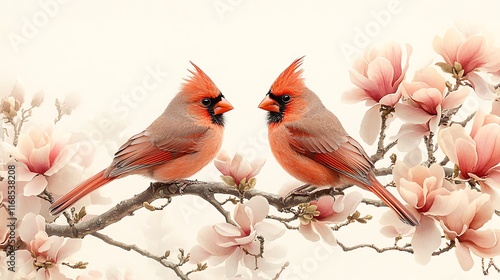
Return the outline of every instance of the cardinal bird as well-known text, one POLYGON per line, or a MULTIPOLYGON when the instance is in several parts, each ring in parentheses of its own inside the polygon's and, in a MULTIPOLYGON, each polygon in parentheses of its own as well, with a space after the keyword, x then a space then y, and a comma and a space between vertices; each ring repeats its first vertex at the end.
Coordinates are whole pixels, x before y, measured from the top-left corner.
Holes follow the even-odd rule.
POLYGON ((306 87, 301 76, 303 70, 299 68, 303 62, 303 58, 299 58, 292 63, 274 82, 266 96, 258 107, 268 111, 268 136, 272 153, 283 168, 290 174, 299 180, 318 187, 347 185, 356 185, 374 193, 386 204, 395 211, 403 222, 413 226, 419 225, 418 221, 407 208, 392 195, 377 179, 373 171, 374 166, 369 157, 359 143, 349 136, 336 116, 325 107, 317 95, 306 87))
POLYGON ((133 174, 143 175, 158 181, 173 181, 192 176, 212 160, 220 148, 223 140, 224 120, 223 113, 232 110, 233 106, 227 101, 212 80, 195 64, 191 63, 196 70, 189 72, 193 75, 185 80, 179 93, 175 96, 162 114, 148 127, 143 131, 133 136, 115 152, 114 158, 110 166, 81 183, 68 193, 52 204, 49 210, 55 216, 92 191, 114 180, 133 174))

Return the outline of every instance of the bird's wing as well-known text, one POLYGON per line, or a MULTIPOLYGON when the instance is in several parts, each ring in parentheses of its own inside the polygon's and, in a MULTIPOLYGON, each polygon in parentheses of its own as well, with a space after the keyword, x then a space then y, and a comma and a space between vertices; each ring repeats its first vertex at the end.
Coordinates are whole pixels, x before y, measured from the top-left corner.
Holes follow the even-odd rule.
POLYGON ((113 161, 110 166, 106 171, 104 175, 108 177, 115 177, 136 170, 156 165, 162 164, 187 154, 194 153, 198 151, 200 140, 210 128, 198 126, 189 128, 174 125, 170 127, 159 136, 152 136, 148 129, 133 136, 124 144, 120 148, 115 154, 113 161))
POLYGON ((348 135, 341 127, 339 130, 339 123, 335 125, 329 122, 321 122, 321 125, 315 126, 304 126, 299 123, 293 123, 286 125, 289 135, 289 143, 294 150, 346 176, 365 184, 370 185, 368 175, 371 171, 373 165, 370 159, 359 143, 348 135))

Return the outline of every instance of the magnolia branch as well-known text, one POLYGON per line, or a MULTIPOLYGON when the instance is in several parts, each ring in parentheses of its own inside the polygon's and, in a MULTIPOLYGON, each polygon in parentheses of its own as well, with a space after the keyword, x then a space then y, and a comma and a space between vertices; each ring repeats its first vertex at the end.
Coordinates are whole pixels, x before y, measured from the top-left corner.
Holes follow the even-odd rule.
MULTIPOLYGON (((337 240, 337 243, 345 252, 352 251, 363 248, 370 248, 374 250, 378 253, 382 253, 388 251, 397 251, 406 252, 412 254, 415 252, 411 247, 411 244, 406 244, 402 246, 399 246, 395 243, 393 246, 380 248, 373 244, 360 244, 353 246, 347 246, 337 240)), ((449 251, 456 246, 454 241, 450 241, 446 246, 437 250, 432 253, 432 256, 437 256, 449 251)))
POLYGON ((384 146, 385 137, 386 137, 385 131, 387 128, 387 120, 391 115, 394 111, 394 107, 390 107, 388 106, 382 105, 380 109, 381 115, 381 127, 379 135, 379 137, 377 145, 377 153, 372 156, 371 157, 372 162, 375 163, 384 157, 387 152, 393 147, 397 144, 397 140, 390 143, 386 146, 384 146))
MULTIPOLYGON (((144 207, 145 203, 149 204, 158 199, 168 199, 176 196, 185 195, 196 195, 206 200, 210 203, 226 218, 227 222, 232 222, 230 215, 215 198, 215 194, 224 194, 238 197, 241 195, 236 188, 227 186, 223 183, 213 182, 191 181, 186 180, 172 183, 159 182, 151 183, 149 188, 129 199, 122 201, 104 213, 87 221, 84 221, 71 225, 46 224, 46 231, 49 235, 53 235, 76 238, 82 238, 87 235, 93 233, 119 221, 124 218, 131 215, 136 211, 144 207)), ((279 210, 287 209, 301 204, 316 200, 323 196, 332 194, 332 189, 324 189, 313 192, 309 195, 297 194, 292 194, 284 200, 281 196, 252 189, 243 194, 244 198, 249 199, 254 196, 261 196, 266 198, 270 204, 279 210)))
MULTIPOLYGON (((178 264, 172 262, 167 260, 169 253, 167 253, 163 256, 158 256, 151 253, 145 250, 140 248, 134 244, 132 245, 127 244, 117 241, 106 235, 96 232, 90 234, 108 244, 113 246, 118 247, 127 251, 134 251, 145 257, 152 259, 156 261, 165 267, 173 270, 179 278, 184 280, 188 278, 189 273, 200 271, 196 269, 186 273, 185 273, 179 268, 189 260, 189 256, 185 257, 183 256, 180 260, 178 264)), ((184 255, 182 251, 180 252, 184 255)))

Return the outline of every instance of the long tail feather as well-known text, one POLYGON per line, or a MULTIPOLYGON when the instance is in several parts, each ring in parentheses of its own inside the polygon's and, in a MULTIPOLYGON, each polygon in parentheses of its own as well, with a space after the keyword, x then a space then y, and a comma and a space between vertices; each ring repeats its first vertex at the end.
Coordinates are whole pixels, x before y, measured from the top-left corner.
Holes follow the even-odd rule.
POLYGON ((373 176, 369 179, 372 183, 371 187, 370 185, 365 185, 365 187, 376 195, 388 206, 393 209, 402 221, 407 224, 413 226, 419 226, 420 224, 419 222, 409 210, 396 198, 373 176))
POLYGON ((75 188, 52 204, 49 210, 52 215, 57 215, 59 214, 82 198, 83 197, 99 187, 103 185, 108 183, 117 177, 106 178, 104 175, 105 170, 103 170, 96 174, 85 181, 76 186, 75 188))

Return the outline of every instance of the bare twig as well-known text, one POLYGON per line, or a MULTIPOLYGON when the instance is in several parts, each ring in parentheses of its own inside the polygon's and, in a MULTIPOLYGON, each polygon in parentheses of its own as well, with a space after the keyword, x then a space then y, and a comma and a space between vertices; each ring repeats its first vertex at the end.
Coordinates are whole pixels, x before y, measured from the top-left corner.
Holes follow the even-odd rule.
POLYGON ((258 258, 263 258, 264 250, 264 243, 265 241, 263 237, 259 235, 258 234, 256 238, 259 242, 259 253, 257 254, 250 253, 246 248, 241 247, 241 248, 245 254, 249 255, 254 257, 255 265, 255 270, 259 269, 258 268, 258 258))
POLYGON ((411 244, 407 244, 403 246, 395 246, 380 248, 378 247, 373 244, 361 244, 353 246, 350 247, 345 245, 337 240, 337 244, 342 248, 342 250, 346 252, 355 250, 363 248, 370 248, 374 250, 379 253, 382 253, 386 251, 400 251, 409 253, 413 254, 414 253, 413 249, 410 248, 411 244))
POLYGON ((499 274, 500 272, 500 267, 497 266, 494 262, 492 258, 490 260, 487 266, 485 266, 484 258, 482 258, 481 261, 481 265, 484 276, 489 275, 489 270, 490 268, 494 268, 499 274))
POLYGON ((134 251, 145 257, 152 259, 156 261, 165 267, 173 270, 179 278, 185 280, 189 279, 185 273, 181 271, 180 266, 183 264, 176 264, 167 260, 165 256, 157 256, 153 254, 146 250, 140 248, 134 244, 130 245, 117 241, 106 235, 94 231, 91 235, 113 246, 129 251, 134 251))
POLYGON ((380 109, 381 115, 380 113, 381 119, 381 125, 378 142, 377 145, 377 153, 371 156, 371 160, 374 164, 375 163, 384 157, 385 154, 393 147, 397 144, 397 140, 392 142, 386 146, 384 146, 385 137, 386 137, 385 131, 387 128, 387 120, 391 115, 394 111, 394 107, 393 107, 382 105, 380 109))
POLYGON ((441 254, 449 251, 453 248, 455 247, 455 241, 453 240, 451 240, 447 245, 446 247, 439 249, 431 254, 433 255, 431 256, 437 256, 441 254))
POLYGON ((272 280, 278 280, 285 268, 289 266, 289 262, 287 262, 289 261, 285 262, 282 266, 280 270, 275 276, 275 277, 272 278, 272 280))
POLYGON ((470 114, 467 118, 462 121, 458 122, 459 121, 451 121, 450 125, 453 124, 458 124, 464 127, 465 127, 467 123, 473 119, 476 113, 475 111, 474 113, 470 114))
POLYGON ((434 144, 433 143, 433 138, 434 134, 433 132, 429 132, 429 135, 424 136, 424 139, 427 151, 427 155, 428 159, 427 160, 424 164, 425 165, 428 167, 437 161, 434 155, 435 149, 436 148, 434 144))

